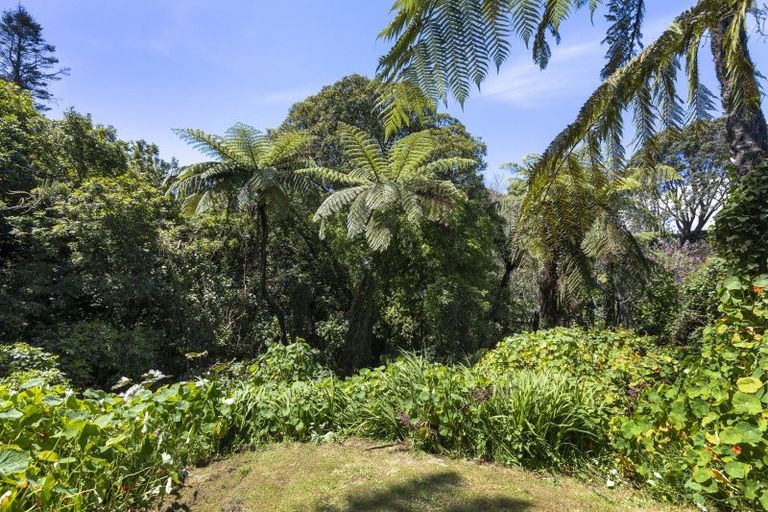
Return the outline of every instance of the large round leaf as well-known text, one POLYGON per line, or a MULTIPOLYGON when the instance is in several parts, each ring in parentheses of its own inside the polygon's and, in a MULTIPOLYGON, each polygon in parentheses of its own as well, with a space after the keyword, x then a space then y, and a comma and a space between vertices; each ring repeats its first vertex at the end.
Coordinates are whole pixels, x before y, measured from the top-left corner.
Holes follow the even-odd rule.
POLYGON ((0 450, 0 476, 11 475, 24 472, 27 468, 31 459, 29 455, 23 452, 19 452, 8 450, 0 450))

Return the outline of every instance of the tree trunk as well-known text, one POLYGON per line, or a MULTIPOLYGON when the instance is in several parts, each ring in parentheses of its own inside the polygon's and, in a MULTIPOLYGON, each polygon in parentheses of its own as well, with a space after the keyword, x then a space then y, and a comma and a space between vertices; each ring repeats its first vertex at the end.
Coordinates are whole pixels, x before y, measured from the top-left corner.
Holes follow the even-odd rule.
POLYGON ((539 275, 538 281, 539 293, 540 327, 545 328, 550 328, 559 325, 561 318, 560 304, 558 298, 558 287, 559 279, 556 258, 552 258, 551 260, 544 263, 539 275))
POLYGON ((743 28, 740 33, 741 43, 744 53, 741 58, 748 63, 750 73, 746 83, 740 84, 747 96, 737 103, 735 96, 736 88, 728 74, 725 40, 726 33, 735 16, 725 6, 718 23, 711 27, 711 45, 717 77, 721 87, 721 100, 726 119, 726 131, 732 162, 735 167, 737 177, 741 180, 768 156, 768 129, 765 118, 760 106, 760 90, 755 76, 754 67, 747 48, 747 35, 743 28))
POLYGON ((375 313, 372 302, 375 288, 375 280, 373 272, 369 270, 363 276, 359 287, 354 295, 348 314, 349 325, 344 347, 341 356, 342 373, 348 375, 360 368, 374 364, 377 354, 375 353, 372 329, 375 313))
POLYGON ((268 221, 266 208, 263 204, 258 206, 257 215, 258 215, 261 229, 259 262, 260 272, 260 289, 262 297, 269 309, 277 318, 280 330, 280 334, 281 342, 286 344, 288 340, 285 316, 282 310, 269 293, 267 278, 267 259, 268 237, 269 233, 268 228, 268 221))

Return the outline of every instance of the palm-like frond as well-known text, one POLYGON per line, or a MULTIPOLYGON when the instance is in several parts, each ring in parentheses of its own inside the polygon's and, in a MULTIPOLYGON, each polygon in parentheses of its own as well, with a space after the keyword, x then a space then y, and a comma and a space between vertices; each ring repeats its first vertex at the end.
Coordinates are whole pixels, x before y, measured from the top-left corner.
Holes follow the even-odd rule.
MULTIPOLYGON (((640 246, 622 222, 631 195, 644 185, 643 178, 651 172, 645 169, 620 175, 594 163, 603 161, 603 157, 593 158, 589 147, 579 147, 562 160, 554 177, 548 179, 542 174, 533 174, 529 181, 529 187, 520 213, 517 231, 523 239, 519 242, 543 262, 556 262, 561 280, 562 291, 572 300, 587 300, 594 290, 601 288, 596 279, 596 269, 609 261, 617 267, 633 270, 646 268, 647 260, 640 246)), ((540 165, 538 160, 530 160, 516 167, 529 175, 540 165)))
POLYGON ((436 149, 432 136, 428 131, 421 131, 409 135, 397 141, 388 152, 388 170, 387 177, 396 180, 401 176, 407 176, 415 170, 423 166, 431 157, 436 149))
POLYGON ((353 176, 349 174, 340 172, 329 168, 316 166, 297 170, 296 174, 312 177, 328 183, 344 185, 362 185, 370 182, 367 180, 353 176))
POLYGON ((340 123, 339 130, 344 156, 349 159, 355 169, 352 176, 374 181, 379 180, 384 174, 387 164, 381 153, 381 149, 373 139, 373 138, 360 129, 345 123, 340 123))
POLYGON ((395 142, 387 153, 383 152, 368 135, 356 128, 344 124, 340 128, 346 156, 352 165, 352 169, 346 174, 331 169, 316 167, 304 169, 298 173, 328 181, 341 188, 331 193, 323 202, 315 214, 315 220, 321 222, 321 234, 325 231, 327 219, 343 210, 348 209, 346 216, 347 235, 352 237, 364 234, 368 244, 375 251, 386 250, 392 238, 392 225, 402 214, 407 222, 418 223, 424 218, 433 221, 440 221, 465 196, 452 182, 435 178, 437 171, 476 165, 474 160, 453 158, 430 161, 436 151, 436 144, 430 132, 426 131, 414 133, 395 142))
MULTIPOLYGON (((713 96, 699 81, 698 49, 705 35, 718 33, 716 53, 725 55, 725 70, 719 80, 729 83, 730 109, 759 108, 760 92, 755 78, 756 72, 747 52, 745 30, 753 0, 700 0, 680 15, 657 40, 643 48, 641 42, 645 0, 606 0, 610 25, 604 42, 608 44, 607 62, 602 74, 604 81, 583 106, 576 119, 552 143, 543 156, 538 171, 555 172, 561 160, 581 142, 609 146, 612 162, 622 163, 624 155, 622 137, 624 112, 632 107, 639 140, 647 143, 659 129, 680 127, 689 118, 707 118, 714 105, 713 96), (688 81, 687 114, 676 91, 678 71, 684 61, 688 81)), ((394 19, 379 35, 392 43, 391 49, 380 61, 379 72, 382 80, 405 82, 416 86, 431 99, 446 101, 450 94, 463 104, 473 84, 479 85, 487 75, 491 63, 500 66, 509 55, 509 37, 517 36, 530 45, 534 61, 544 68, 550 57, 548 33, 558 42, 560 24, 575 10, 587 7, 593 12, 601 0, 396 0, 393 5, 394 19)), ((389 114, 384 119, 400 127, 406 118, 389 114)))
POLYGON ((183 168, 177 176, 168 182, 168 190, 185 204, 185 209, 199 212, 216 207, 230 208, 239 204, 256 201, 286 204, 288 193, 305 190, 309 187, 304 177, 296 175, 293 170, 307 141, 307 136, 296 132, 285 132, 273 135, 267 135, 245 124, 239 123, 227 130, 224 136, 211 135, 196 129, 175 130, 180 137, 214 160, 192 164, 183 168))
POLYGON ((217 159, 227 158, 232 159, 228 152, 224 138, 219 136, 210 134, 198 129, 174 129, 173 131, 183 140, 202 153, 212 158, 217 159))
POLYGON ((433 98, 423 93, 421 89, 411 82, 396 82, 383 85, 376 107, 380 112, 380 116, 385 127, 385 135, 388 139, 393 136, 399 131, 410 124, 413 118, 423 118, 436 111, 437 107, 433 98))

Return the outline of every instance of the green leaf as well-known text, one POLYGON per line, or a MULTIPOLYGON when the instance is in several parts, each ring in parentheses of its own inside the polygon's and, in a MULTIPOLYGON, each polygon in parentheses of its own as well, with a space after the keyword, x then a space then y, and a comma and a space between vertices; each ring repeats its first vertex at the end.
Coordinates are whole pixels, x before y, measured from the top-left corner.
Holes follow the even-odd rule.
POLYGON ((701 483, 708 481, 711 477, 710 470, 706 467, 697 467, 694 471, 692 475, 692 479, 696 482, 701 483))
POLYGON ((26 453, 7 450, 2 450, 0 453, 0 476, 11 475, 23 472, 27 469, 31 460, 30 456, 26 453))
POLYGON ((759 501, 764 510, 768 510, 768 491, 767 491, 763 493, 759 499, 759 501))
POLYGON ((0 420, 15 420, 20 418, 24 415, 22 412, 14 408, 10 409, 1 413, 0 414, 0 420))
POLYGON ((55 462, 59 460, 59 456, 55 452, 48 450, 42 451, 37 454, 36 457, 39 460, 49 462, 55 462))
POLYGON ((759 443, 762 439, 762 434, 756 427, 746 422, 741 422, 733 426, 724 428, 720 434, 720 439, 721 443, 733 445, 742 443, 753 444, 759 443))
POLYGON ((740 392, 745 393, 755 393, 764 385, 759 379, 752 377, 745 377, 737 380, 737 387, 740 392))
POLYGON ((723 285, 725 289, 730 290, 736 290, 741 289, 742 285, 741 281, 738 277, 734 276, 730 276, 723 281, 723 285))
POLYGON ((732 402, 735 412, 739 413, 754 414, 760 414, 763 410, 763 408, 759 398, 753 394, 748 394, 740 392, 736 392, 733 397, 732 402))
POLYGON ((35 387, 42 387, 45 383, 45 379, 38 377, 37 378, 33 378, 23 383, 18 389, 23 390, 29 389, 35 387))
POLYGON ((724 464, 724 471, 732 478, 744 478, 747 474, 751 468, 751 465, 736 461, 729 461, 724 464))

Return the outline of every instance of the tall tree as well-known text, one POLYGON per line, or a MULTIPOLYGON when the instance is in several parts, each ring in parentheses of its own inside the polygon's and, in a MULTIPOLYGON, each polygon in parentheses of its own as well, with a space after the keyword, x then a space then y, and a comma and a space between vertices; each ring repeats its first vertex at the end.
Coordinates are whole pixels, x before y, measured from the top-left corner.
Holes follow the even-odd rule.
POLYGON ((727 170, 729 163, 729 151, 725 138, 725 119, 712 121, 700 120, 680 130, 667 130, 654 139, 651 148, 640 152, 630 160, 629 167, 641 167, 648 158, 656 165, 647 187, 638 196, 640 202, 652 215, 655 222, 660 224, 663 231, 668 229, 677 235, 681 244, 701 239, 714 216, 722 207, 725 201, 730 182, 727 170), (659 166, 669 167, 666 171, 659 166))
MULTIPOLYGON (((321 234, 325 230, 327 222, 339 212, 346 210, 346 228, 349 237, 364 236, 373 253, 374 267, 383 267, 388 261, 383 255, 403 226, 420 224, 423 220, 442 221, 465 195, 450 181, 438 178, 438 172, 477 166, 474 160, 460 157, 436 158, 437 143, 430 131, 417 132, 401 138, 387 148, 382 148, 370 135, 351 125, 341 124, 339 130, 343 153, 348 163, 342 171, 323 167, 316 167, 300 171, 334 186, 315 214, 315 219, 321 222, 321 234)), ((375 296, 377 281, 369 270, 363 277, 350 311, 350 325, 342 356, 344 369, 348 371, 373 363, 381 348, 376 349, 370 332, 374 313, 367 298, 375 296)))
POLYGON ((55 46, 46 42, 42 35, 42 27, 21 4, 15 8, 4 11, 0 20, 0 71, 2 78, 17 85, 23 89, 29 90, 39 102, 37 107, 42 110, 46 110, 44 103, 53 96, 48 89, 50 82, 57 80, 68 73, 68 68, 60 68, 53 71, 59 61, 54 55, 55 46))
POLYGON ((308 142, 305 134, 297 131, 290 131, 271 136, 244 124, 237 124, 230 128, 223 137, 209 134, 195 129, 185 129, 176 131, 183 139, 214 160, 188 165, 172 181, 170 189, 189 209, 198 212, 214 209, 241 210, 257 220, 260 233, 259 267, 261 296, 278 321, 283 341, 287 341, 288 336, 284 310, 269 292, 267 258, 271 213, 290 212, 290 195, 303 180, 293 172, 301 160, 301 152, 308 142))

